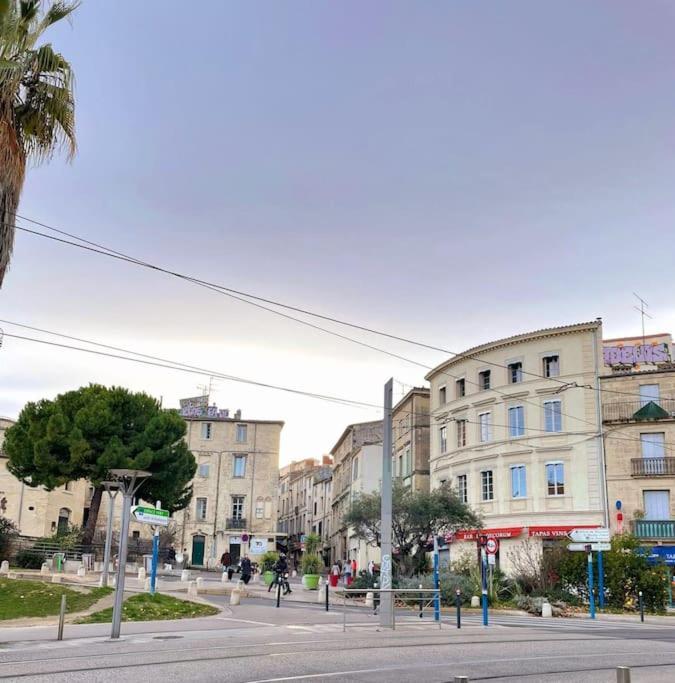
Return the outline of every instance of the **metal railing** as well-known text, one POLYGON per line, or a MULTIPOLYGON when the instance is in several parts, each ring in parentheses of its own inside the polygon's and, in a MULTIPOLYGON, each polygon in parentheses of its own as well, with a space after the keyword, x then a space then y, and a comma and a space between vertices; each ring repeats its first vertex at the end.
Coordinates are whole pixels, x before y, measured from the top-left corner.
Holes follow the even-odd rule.
MULTIPOLYGON (((429 610, 433 613, 434 605, 437 600, 440 606, 440 599, 441 593, 440 589, 381 589, 377 588, 357 589, 343 588, 340 592, 342 593, 343 621, 343 632, 346 631, 347 625, 346 617, 347 611, 347 597, 350 595, 364 595, 367 597, 368 593, 379 594, 386 593, 393 594, 392 627, 395 631, 396 625, 396 596, 409 596, 412 600, 404 601, 404 606, 408 606, 412 604, 419 606, 419 616, 422 617, 425 609, 429 610)), ((374 598, 374 612, 375 614, 380 600, 374 598)), ((442 629, 442 619, 438 618, 438 628, 442 629)))
POLYGON ((631 459, 631 475, 635 477, 668 476, 675 476, 675 457, 657 457, 653 458, 635 458, 631 459))
POLYGON ((246 518, 227 518, 226 525, 228 529, 246 529, 246 518))
POLYGON ((632 530, 635 536, 642 539, 675 539, 675 520, 644 520, 633 520, 631 524, 632 530))
MULTIPOLYGON (((634 420, 634 414, 646 405, 644 401, 638 400, 633 401, 621 401, 604 403, 602 409, 604 422, 625 422, 634 420)), ((655 399, 654 402, 669 414, 671 418, 675 415, 675 399, 655 399)))

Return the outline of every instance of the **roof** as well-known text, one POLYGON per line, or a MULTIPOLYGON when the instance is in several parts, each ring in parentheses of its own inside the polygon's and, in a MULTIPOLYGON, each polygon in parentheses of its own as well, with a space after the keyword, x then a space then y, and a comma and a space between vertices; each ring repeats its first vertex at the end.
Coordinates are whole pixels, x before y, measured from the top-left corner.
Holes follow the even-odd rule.
POLYGON ((237 419, 233 418, 214 417, 204 416, 181 416, 185 421, 210 422, 229 422, 243 424, 270 424, 284 426, 286 422, 277 420, 265 420, 245 419, 241 418, 237 419))
POLYGON ((396 413, 397 409, 410 399, 413 395, 419 395, 429 397, 430 395, 430 387, 414 387, 404 395, 404 396, 392 409, 392 413, 396 413))
POLYGON ((601 319, 597 318, 596 320, 569 325, 546 328, 511 336, 482 344, 468 349, 453 356, 430 371, 424 377, 428 380, 446 368, 458 362, 500 347, 510 346, 540 338, 550 337, 600 329, 602 323, 601 319))
POLYGON ((375 427, 378 425, 382 425, 383 420, 376 420, 372 421, 357 423, 353 423, 347 426, 333 447, 330 452, 332 456, 346 437, 350 431, 356 428, 370 426, 375 427))

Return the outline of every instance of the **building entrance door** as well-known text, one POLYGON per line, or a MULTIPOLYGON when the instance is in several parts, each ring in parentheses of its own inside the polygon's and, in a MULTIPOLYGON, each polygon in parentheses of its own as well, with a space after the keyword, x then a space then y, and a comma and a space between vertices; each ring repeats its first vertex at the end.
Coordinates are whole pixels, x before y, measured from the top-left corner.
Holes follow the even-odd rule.
POLYGON ((231 560, 232 564, 237 564, 240 558, 241 554, 241 544, 237 543, 237 544, 230 542, 229 551, 230 549, 231 560))
POLYGON ((198 566, 203 566, 204 562, 204 557, 205 537, 202 535, 194 535, 192 541, 192 545, 191 564, 198 566))

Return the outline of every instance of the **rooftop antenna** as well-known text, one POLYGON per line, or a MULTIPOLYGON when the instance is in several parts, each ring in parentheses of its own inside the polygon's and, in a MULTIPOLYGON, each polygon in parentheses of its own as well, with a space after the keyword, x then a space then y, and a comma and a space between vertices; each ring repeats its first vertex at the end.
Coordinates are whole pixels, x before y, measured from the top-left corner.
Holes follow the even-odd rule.
POLYGON ((634 309, 638 311, 641 315, 642 331, 642 335, 643 347, 646 343, 645 336, 645 317, 652 319, 652 316, 647 313, 644 309, 649 307, 648 303, 636 293, 634 291, 633 294, 640 303, 640 306, 633 306, 634 309))

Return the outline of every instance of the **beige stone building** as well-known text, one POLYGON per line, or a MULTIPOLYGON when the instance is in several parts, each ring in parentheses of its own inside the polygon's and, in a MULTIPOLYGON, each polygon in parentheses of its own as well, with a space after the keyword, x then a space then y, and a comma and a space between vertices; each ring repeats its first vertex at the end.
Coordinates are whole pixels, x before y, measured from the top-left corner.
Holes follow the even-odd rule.
POLYGON ((416 491, 429 491, 429 443, 430 421, 429 411, 430 399, 430 393, 428 388, 414 387, 394 407, 392 413, 393 443, 392 476, 401 479, 404 485, 410 487, 416 491))
POLYGON ((85 504, 88 485, 85 481, 72 482, 49 492, 42 487, 30 487, 17 480, 7 469, 8 458, 2 448, 5 430, 15 423, 7 418, 0 418, 0 514, 14 522, 23 537, 45 537, 54 535, 59 529, 64 530, 71 526, 82 526, 85 513, 85 504))
POLYGON ((344 525, 343 518, 355 497, 362 493, 380 492, 381 488, 382 462, 382 420, 349 425, 344 431, 331 451, 334 463, 333 467, 331 533, 331 561, 350 559, 357 561, 357 570, 366 568, 370 559, 379 563, 380 555, 379 548, 371 546, 355 537, 352 529, 344 525))
POLYGON ((645 337, 604 340, 604 371, 601 379, 607 477, 611 527, 613 531, 629 530, 649 545, 675 544, 675 365, 672 361, 672 342, 669 333, 645 337))
MULTIPOLYGON (((449 480, 463 500, 484 517, 484 533, 500 540, 498 563, 508 571, 514 549, 527 538, 540 548, 580 526, 603 526, 606 493, 598 393, 581 387, 597 385, 602 359, 601 321, 535 331, 484 344, 454 356, 427 374, 431 387, 432 427, 430 467, 432 489, 449 480)), ((454 535, 450 552, 456 557, 456 552, 475 552, 476 530, 465 530, 454 535)))
POLYGON ((216 566, 225 550, 231 553, 233 561, 247 552, 255 562, 265 550, 275 550, 277 531, 277 494, 280 436, 284 422, 278 421, 243 419, 239 410, 231 418, 228 410, 219 410, 212 405, 207 408, 186 406, 182 404, 181 411, 187 422, 186 440, 197 461, 198 468, 193 483, 193 497, 188 507, 174 514, 176 527, 175 544, 177 549, 185 549, 193 566, 216 566))

